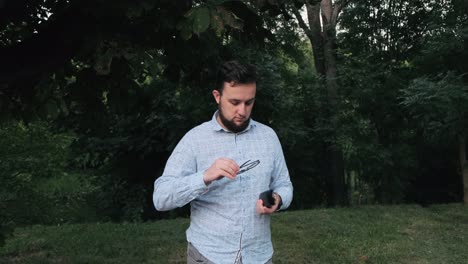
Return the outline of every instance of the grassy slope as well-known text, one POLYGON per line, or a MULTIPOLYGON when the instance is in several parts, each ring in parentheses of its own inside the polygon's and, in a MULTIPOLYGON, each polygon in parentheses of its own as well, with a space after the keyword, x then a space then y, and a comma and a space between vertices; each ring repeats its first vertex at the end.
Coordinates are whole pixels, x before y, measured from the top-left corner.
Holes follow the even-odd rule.
MULTIPOLYGON (((274 263, 281 263, 468 263, 468 208, 458 204, 440 205, 424 208, 417 206, 378 206, 353 208, 321 209, 289 212, 273 215, 273 240, 275 248, 274 263)), ((177 219, 138 224, 88 224, 53 226, 39 226, 17 229, 13 238, 9 239, 5 247, 0 250, 0 263, 184 263, 186 246, 185 237, 185 230, 188 226, 188 219, 177 219)))

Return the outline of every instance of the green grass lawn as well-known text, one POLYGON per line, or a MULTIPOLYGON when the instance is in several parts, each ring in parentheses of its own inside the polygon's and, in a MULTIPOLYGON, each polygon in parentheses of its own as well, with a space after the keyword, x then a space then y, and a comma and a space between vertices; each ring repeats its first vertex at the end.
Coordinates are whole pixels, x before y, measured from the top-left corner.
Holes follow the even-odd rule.
MULTIPOLYGON (((436 205, 424 208, 416 205, 392 206, 372 206, 349 208, 323 209, 284 212, 274 215, 272 228, 275 250, 274 263, 455 263, 468 263, 468 208, 460 204, 436 205)), ((14 234, 0 251, 0 263, 184 263, 186 247, 185 230, 188 226, 188 219, 176 219, 144 223, 73 224, 58 226, 35 226, 17 229, 14 234)))

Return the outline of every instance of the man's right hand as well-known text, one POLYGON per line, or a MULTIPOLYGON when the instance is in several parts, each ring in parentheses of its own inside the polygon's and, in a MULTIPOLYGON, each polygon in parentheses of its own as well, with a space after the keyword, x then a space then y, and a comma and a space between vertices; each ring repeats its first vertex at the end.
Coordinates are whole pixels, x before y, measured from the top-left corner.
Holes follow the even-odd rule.
POLYGON ((240 169, 236 162, 234 160, 226 158, 219 158, 205 171, 204 176, 203 178, 206 185, 209 185, 210 183, 223 177, 226 177, 230 179, 235 179, 235 178, 237 174, 240 169))

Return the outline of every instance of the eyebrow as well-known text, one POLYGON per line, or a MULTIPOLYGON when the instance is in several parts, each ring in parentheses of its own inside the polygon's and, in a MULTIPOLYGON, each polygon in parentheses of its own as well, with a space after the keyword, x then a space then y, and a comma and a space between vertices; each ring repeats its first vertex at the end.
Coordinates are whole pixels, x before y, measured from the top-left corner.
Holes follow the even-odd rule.
MULTIPOLYGON (((230 99, 227 101, 232 102, 238 103, 242 102, 242 100, 236 99, 230 99)), ((255 97, 250 99, 246 101, 244 102, 246 103, 253 102, 255 99, 255 97)))

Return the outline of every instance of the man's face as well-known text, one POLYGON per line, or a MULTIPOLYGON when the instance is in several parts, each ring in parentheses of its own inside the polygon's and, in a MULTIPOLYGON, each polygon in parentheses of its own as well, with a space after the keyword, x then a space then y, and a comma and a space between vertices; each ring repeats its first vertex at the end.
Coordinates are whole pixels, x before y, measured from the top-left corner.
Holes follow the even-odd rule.
POLYGON ((213 95, 218 105, 219 112, 218 121, 224 128, 232 132, 237 133, 243 131, 248 126, 252 109, 254 104, 256 92, 256 83, 242 84, 234 84, 234 82, 226 83, 225 81, 222 94, 222 96, 217 89, 213 91, 213 95))

